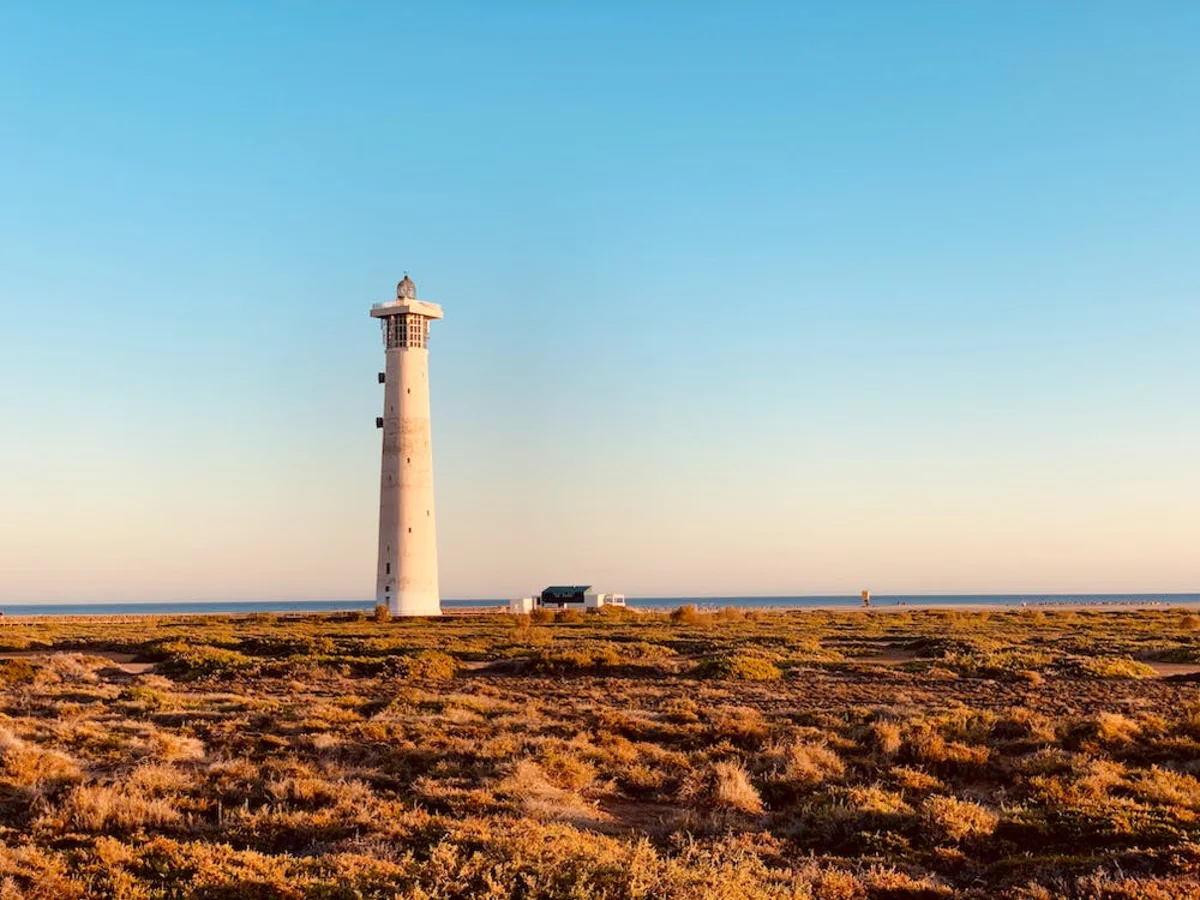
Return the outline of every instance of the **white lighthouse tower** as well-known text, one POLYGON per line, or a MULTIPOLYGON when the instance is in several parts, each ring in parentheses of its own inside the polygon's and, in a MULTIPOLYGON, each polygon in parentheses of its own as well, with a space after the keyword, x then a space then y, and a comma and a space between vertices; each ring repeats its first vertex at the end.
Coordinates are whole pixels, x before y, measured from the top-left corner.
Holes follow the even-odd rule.
POLYGON ((378 376, 385 386, 383 415, 375 423, 383 430, 376 602, 387 606, 392 614, 402 616, 440 616, 433 486, 428 361, 429 322, 444 317, 440 305, 417 300, 414 282, 406 274, 397 287, 395 300, 372 305, 370 315, 381 320, 386 356, 386 370, 378 376))

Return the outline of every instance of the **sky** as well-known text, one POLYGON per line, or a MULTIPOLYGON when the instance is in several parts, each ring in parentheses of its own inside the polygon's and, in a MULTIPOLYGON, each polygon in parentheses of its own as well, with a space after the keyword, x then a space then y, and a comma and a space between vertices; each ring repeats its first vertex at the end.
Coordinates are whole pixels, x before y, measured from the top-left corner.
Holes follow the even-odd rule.
POLYGON ((85 2, 10 0, 0 6, 0 602, 370 598, 374 590, 383 351, 369 305, 389 298, 405 270, 446 316, 433 326, 430 360, 441 588, 444 598, 512 597, 554 583, 590 583, 636 596, 1200 590, 1200 4, 1019 0, 808 3, 551 3, 85 2))

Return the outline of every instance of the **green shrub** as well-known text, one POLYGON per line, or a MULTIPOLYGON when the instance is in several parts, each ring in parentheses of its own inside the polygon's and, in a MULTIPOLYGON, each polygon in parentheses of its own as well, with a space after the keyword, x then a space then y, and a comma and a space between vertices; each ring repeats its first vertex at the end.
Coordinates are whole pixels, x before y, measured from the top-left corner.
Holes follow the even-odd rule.
POLYGON ((693 700, 687 697, 669 698, 663 705, 661 709, 662 715, 666 720, 682 724, 689 724, 699 721, 699 705, 693 700))
POLYGON ((37 669, 32 663, 24 659, 10 659, 0 661, 0 686, 5 687, 31 683, 35 680, 37 669))
POLYGON ((133 684, 124 688, 119 696, 120 700, 136 705, 145 710, 157 710, 162 708, 166 705, 168 698, 163 692, 143 685, 133 684))
POLYGON ((553 743, 541 746, 538 756, 537 762, 547 779, 558 788, 575 791, 585 788, 595 779, 595 768, 588 762, 579 758, 571 752, 570 745, 553 743))
POLYGON ((1155 670, 1147 664, 1128 657, 1083 657, 1076 662, 1075 667, 1083 674, 1094 677, 1103 678, 1140 678, 1151 677, 1155 676, 1155 670))
POLYGON ((624 666, 652 665, 675 655, 670 648, 644 642, 626 644, 604 641, 582 643, 563 648, 548 647, 540 650, 530 658, 534 668, 539 671, 556 672, 586 671, 624 666))
POLYGON ((1023 680, 1022 672, 1035 672, 1052 664, 1053 657, 1050 653, 1043 651, 1022 650, 950 652, 940 659, 940 666, 961 675, 991 678, 1006 680, 1023 680))
POLYGON ((1193 664, 1200 663, 1200 646, 1192 646, 1178 646, 1154 652, 1151 658, 1157 662, 1182 663, 1193 664))
POLYGON ((391 619, 391 615, 389 607, 385 604, 377 604, 374 609, 373 616, 373 620, 377 623, 388 623, 391 619))
POLYGON ((444 652, 432 650, 424 650, 408 656, 393 657, 386 661, 384 667, 385 673, 406 679, 419 680, 444 681, 453 678, 460 668, 458 661, 444 652))
MULTIPOLYGON (((252 660, 241 652, 204 645, 190 646, 182 645, 182 649, 175 650, 169 659, 162 664, 161 671, 165 674, 184 680, 194 679, 221 673, 233 673, 244 670, 254 664, 252 660)), ((164 645, 161 649, 166 650, 173 645, 164 645)))
POLYGON ((670 621, 674 624, 692 625, 705 623, 708 619, 694 604, 687 604, 677 608, 670 613, 670 621))
POLYGON ((782 672, 772 661, 763 657, 740 653, 734 653, 730 655, 703 659, 691 672, 696 677, 708 679, 754 681, 768 681, 777 680, 782 677, 782 672))
POLYGON ((534 668, 540 671, 555 672, 584 671, 599 668, 619 666, 623 660, 617 648, 611 645, 604 644, 561 649, 543 649, 532 657, 534 668))

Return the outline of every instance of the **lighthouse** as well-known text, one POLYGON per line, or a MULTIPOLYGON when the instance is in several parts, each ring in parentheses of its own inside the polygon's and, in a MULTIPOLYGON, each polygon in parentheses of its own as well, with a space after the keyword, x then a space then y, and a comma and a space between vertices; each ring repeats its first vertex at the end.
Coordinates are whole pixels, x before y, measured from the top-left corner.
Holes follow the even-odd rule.
POLYGON ((384 409, 376 424, 382 431, 382 451, 376 603, 386 605, 394 616, 440 616, 434 504, 428 364, 429 322, 444 317, 440 306, 417 299, 415 285, 406 273, 397 286, 395 299, 373 305, 369 314, 381 322, 386 360, 385 371, 378 375, 384 386, 384 409))

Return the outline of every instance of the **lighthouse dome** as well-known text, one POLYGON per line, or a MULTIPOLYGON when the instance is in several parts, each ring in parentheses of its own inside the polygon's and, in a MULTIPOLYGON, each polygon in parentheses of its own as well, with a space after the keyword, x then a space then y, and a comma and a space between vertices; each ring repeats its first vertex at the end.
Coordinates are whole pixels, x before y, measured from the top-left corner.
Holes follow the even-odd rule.
POLYGON ((403 278, 398 284, 396 293, 397 299, 406 300, 411 300, 416 299, 416 291, 415 284, 406 273, 403 278))

